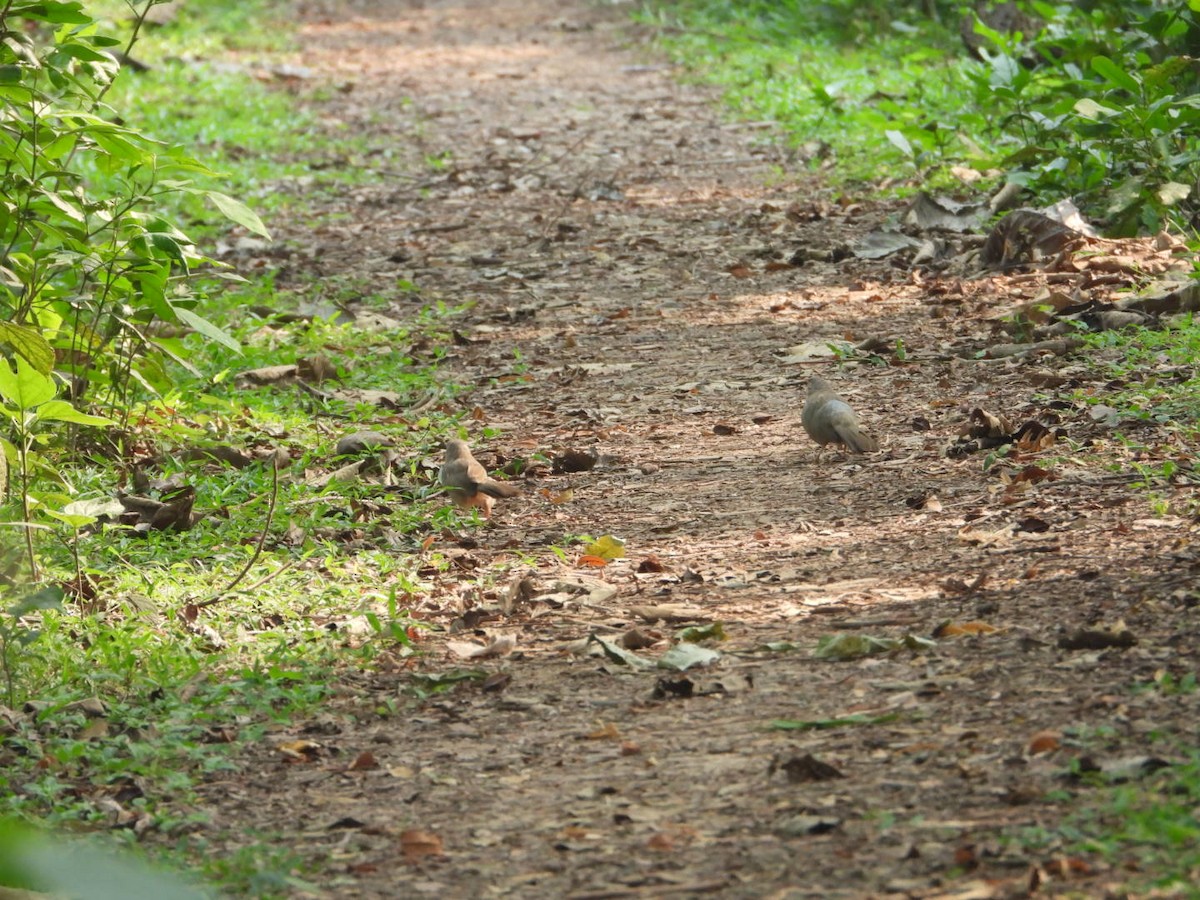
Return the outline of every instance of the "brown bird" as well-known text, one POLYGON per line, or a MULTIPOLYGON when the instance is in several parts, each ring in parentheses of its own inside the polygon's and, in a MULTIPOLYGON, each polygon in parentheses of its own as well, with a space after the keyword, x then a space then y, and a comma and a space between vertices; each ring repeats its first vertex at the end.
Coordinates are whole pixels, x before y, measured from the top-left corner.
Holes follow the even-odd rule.
POLYGON ((855 412, 831 387, 824 379, 814 376, 809 381, 807 395, 802 414, 802 423, 809 436, 823 447, 830 443, 842 445, 854 453, 872 452, 878 450, 878 442, 863 431, 855 412))
POLYGON ((490 478, 486 470, 473 456, 466 442, 458 439, 447 442, 445 459, 439 474, 439 482, 447 488, 447 492, 461 509, 479 508, 485 518, 489 516, 495 498, 511 497, 520 494, 520 489, 516 486, 499 482, 490 478))

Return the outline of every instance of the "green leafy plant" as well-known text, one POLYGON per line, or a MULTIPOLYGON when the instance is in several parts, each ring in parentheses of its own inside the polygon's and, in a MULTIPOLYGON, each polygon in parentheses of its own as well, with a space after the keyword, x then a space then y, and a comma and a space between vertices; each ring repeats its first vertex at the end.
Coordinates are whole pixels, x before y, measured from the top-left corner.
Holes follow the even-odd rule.
MULTIPOLYGON (((131 380, 161 387, 161 368, 138 365, 155 340, 151 326, 155 319, 178 323, 230 344, 233 339, 197 312, 199 300, 189 286, 195 268, 212 264, 185 233, 157 212, 164 196, 193 193, 204 196, 222 214, 253 233, 268 234, 258 217, 236 198, 195 185, 193 177, 213 174, 193 159, 124 125, 104 100, 120 68, 114 49, 120 42, 98 32, 96 23, 79 2, 47 0, 38 3, 16 2, 5 5, 0 62, 0 210, 0 341, 44 375, 55 367, 71 377, 74 397, 93 389, 113 409, 126 400, 131 380)), ((157 0, 145 0, 123 52, 131 50, 144 17, 157 0)))
MULTIPOLYGON (((14 709, 18 704, 17 673, 22 662, 21 653, 29 648, 38 638, 39 632, 27 619, 30 615, 49 609, 60 608, 64 594, 60 587, 54 586, 30 587, 18 588, 10 575, 4 575, 5 587, 0 588, 0 603, 7 605, 0 612, 0 671, 3 675, 7 706, 14 709)), ((0 557, 0 565, 6 564, 6 560, 0 557)))
POLYGON ((661 44, 699 78, 718 83, 742 114, 776 119, 791 136, 800 157, 829 171, 834 181, 879 180, 879 169, 889 172, 889 191, 950 185, 951 166, 1001 172, 1052 203, 1070 195, 1090 218, 1115 235, 1157 230, 1166 225, 1193 231, 1200 209, 1196 186, 1200 177, 1200 4, 1108 0, 1074 3, 1024 2, 1026 32, 994 30, 979 20, 971 3, 876 4, 861 0, 832 0, 818 4, 783 4, 769 0, 682 0, 646 4, 640 17, 660 30, 661 44), (968 54, 959 31, 964 22, 977 38, 968 54))
POLYGON ((967 69, 979 108, 995 108, 997 99, 1004 114, 995 120, 997 147, 1014 146, 1004 162, 1010 178, 1054 198, 1071 195, 1112 234, 1132 234, 1165 226, 1195 227, 1200 200, 1194 195, 1200 168, 1196 137, 1200 130, 1200 104, 1195 93, 1200 85, 1200 68, 1190 56, 1200 36, 1200 11, 1195 4, 1126 3, 1100 2, 1084 5, 1031 4, 1046 24, 1037 35, 1001 34, 976 21, 975 29, 990 47, 980 65, 967 69))
MULTIPOLYGON (((6 420, 10 423, 14 440, 0 439, 0 452, 6 459, 4 470, 15 467, 16 481, 15 490, 20 511, 29 565, 35 581, 39 574, 34 550, 32 524, 35 509, 46 505, 47 497, 40 497, 32 491, 35 471, 56 475, 55 469, 34 450, 36 444, 49 438, 48 425, 60 423, 89 426, 103 426, 113 424, 109 419, 79 412, 69 402, 57 398, 57 388, 52 378, 38 371, 22 355, 15 358, 15 370, 0 357, 0 421, 6 420)), ((0 482, 0 500, 14 490, 0 482)))

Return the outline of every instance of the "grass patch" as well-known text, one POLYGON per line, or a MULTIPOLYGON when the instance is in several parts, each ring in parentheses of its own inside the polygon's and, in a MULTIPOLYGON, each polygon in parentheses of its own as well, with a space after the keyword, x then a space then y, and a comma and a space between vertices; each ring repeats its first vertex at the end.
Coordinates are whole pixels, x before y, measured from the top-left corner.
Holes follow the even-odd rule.
POLYGON ((816 164, 825 159, 824 144, 837 162, 830 173, 837 182, 878 182, 879 170, 893 172, 898 182, 955 162, 985 161, 991 156, 978 150, 981 143, 990 144, 988 118, 963 109, 964 76, 959 61, 958 31, 912 11, 865 8, 862 16, 838 14, 834 6, 691 0, 647 8, 641 18, 660 29, 660 44, 696 78, 723 86, 727 103, 743 117, 772 119, 783 126, 790 142, 816 164))
MULTIPOLYGON (((254 841, 207 818, 200 787, 234 766, 237 753, 325 706, 343 673, 410 656, 423 628, 411 608, 448 564, 422 545, 427 534, 457 522, 452 509, 428 495, 433 463, 446 436, 460 429, 453 399, 459 388, 438 374, 457 310, 423 300, 416 284, 377 285, 333 278, 309 282, 294 274, 285 291, 267 274, 245 281, 214 280, 206 285, 203 314, 237 340, 240 350, 198 333, 156 337, 165 353, 143 369, 141 398, 129 404, 112 446, 91 445, 48 432, 37 448, 39 488, 78 503, 108 503, 118 492, 160 495, 187 489, 201 518, 178 530, 135 530, 79 524, 34 532, 44 576, 36 597, 22 588, 19 557, 0 547, 0 649, 7 705, 18 711, 0 716, 0 813, 66 833, 99 833, 200 873, 228 893, 272 897, 303 888, 304 859, 273 846, 269 834, 254 841), (316 476, 346 462, 333 451, 339 436, 368 427, 391 438, 390 477, 320 481, 316 476), (237 372, 319 358, 330 377, 316 386, 245 384, 237 372), (348 299, 390 315, 395 324, 375 330, 344 323, 337 306, 348 299), (339 389, 393 391, 392 406, 334 395, 339 389), (244 456, 248 465, 226 465, 193 451, 220 447, 244 456), (289 460, 276 476, 274 453, 289 460), (13 596, 31 601, 15 614, 13 596)), ((364 161, 374 150, 255 77, 290 46, 287 28, 265 0, 186 4, 174 24, 149 30, 132 55, 152 66, 145 72, 124 71, 105 98, 131 125, 224 173, 210 186, 243 199, 270 221, 313 222, 324 197, 372 174, 364 161)), ((204 243, 217 240, 228 224, 185 196, 170 209, 204 243)), ((118 28, 123 4, 109 4, 118 28)), ((21 519, 6 507, 0 520, 21 519)))
POLYGON ((1087 4, 1027 4, 1037 15, 1007 30, 966 19, 977 55, 969 54, 960 31, 968 4, 942 4, 941 17, 929 15, 930 4, 877 4, 848 0, 810 4, 717 0, 647 4, 640 18, 658 30, 661 46, 697 78, 723 86, 727 101, 741 116, 777 120, 807 162, 822 163, 832 154, 829 176, 839 183, 865 181, 880 189, 937 188, 960 182, 963 166, 989 175, 979 185, 994 185, 993 172, 1029 188, 1039 200, 1052 203, 1070 195, 1097 225, 1114 235, 1156 231, 1166 224, 1193 234, 1200 202, 1193 189, 1200 165, 1194 137, 1200 132, 1200 112, 1194 101, 1200 77, 1188 60, 1200 29, 1200 10, 1101 0, 1087 4))
POLYGON ((1039 853, 1059 855, 1070 854, 1089 860, 1098 857, 1123 874, 1123 888, 1139 895, 1151 891, 1165 892, 1161 896, 1198 897, 1200 892, 1195 886, 1200 878, 1200 823, 1194 814, 1200 801, 1200 754, 1192 750, 1185 761, 1123 784, 1112 784, 1098 773, 1082 773, 1078 777, 1083 787, 1062 798, 1073 810, 1057 828, 1025 831, 1016 838, 1024 847, 1039 853))

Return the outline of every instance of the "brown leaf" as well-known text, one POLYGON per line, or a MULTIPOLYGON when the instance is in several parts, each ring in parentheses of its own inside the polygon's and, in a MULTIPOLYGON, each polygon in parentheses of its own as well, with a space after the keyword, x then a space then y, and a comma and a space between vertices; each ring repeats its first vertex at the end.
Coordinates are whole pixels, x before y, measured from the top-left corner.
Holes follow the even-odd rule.
POLYGON ((276 750, 291 760, 298 762, 311 762, 318 758, 321 752, 321 745, 309 740, 299 739, 281 743, 276 746, 276 750))
POLYGON ((498 672, 490 675, 481 683, 481 690, 486 693, 499 693, 509 686, 512 680, 512 673, 504 672, 498 672))
POLYGON ((620 741, 620 732, 615 723, 607 723, 597 729, 584 735, 585 739, 589 740, 620 741))
POLYGON ((567 474, 588 471, 595 467, 599 457, 594 452, 570 449, 562 452, 554 457, 552 464, 552 474, 567 474))
POLYGON ((370 751, 361 751, 355 758, 348 767, 348 771, 359 771, 377 768, 379 764, 374 754, 370 751))
POLYGON ((319 383, 336 378, 337 372, 333 363, 326 357, 322 355, 297 359, 296 370, 300 378, 307 382, 314 383, 319 383))
POLYGON ((998 628, 982 621, 973 621, 962 623, 948 621, 939 625, 934 631, 932 637, 939 639, 951 636, 989 634, 999 632, 998 628))
POLYGON ((1028 744, 1027 751, 1029 755, 1035 755, 1057 751, 1061 746, 1062 733, 1054 730, 1044 730, 1033 735, 1028 744))
POLYGON ((818 759, 811 754, 793 756, 782 762, 772 761, 769 771, 770 775, 777 770, 784 771, 789 783, 793 784, 823 781, 844 778, 845 776, 840 770, 818 759))
POLYGON ((420 829, 408 829, 400 833, 400 843, 402 854, 406 862, 415 863, 429 856, 444 856, 443 840, 437 835, 420 829))
POLYGON ((1113 648, 1125 649, 1137 645, 1137 638, 1129 630, 1078 629, 1070 634, 1059 638, 1057 645, 1060 649, 1071 650, 1099 650, 1113 648))
POLYGON ((620 645, 626 649, 633 651, 648 648, 658 642, 660 638, 652 634, 644 632, 636 628, 631 628, 623 634, 619 641, 620 645))
POLYGON ((275 384, 296 379, 298 375, 298 366, 294 364, 272 366, 249 370, 240 373, 235 376, 235 381, 258 385, 275 384))
POLYGON ((666 567, 659 559, 656 555, 651 554, 641 561, 638 566, 636 571, 640 573, 660 573, 666 571, 666 567))

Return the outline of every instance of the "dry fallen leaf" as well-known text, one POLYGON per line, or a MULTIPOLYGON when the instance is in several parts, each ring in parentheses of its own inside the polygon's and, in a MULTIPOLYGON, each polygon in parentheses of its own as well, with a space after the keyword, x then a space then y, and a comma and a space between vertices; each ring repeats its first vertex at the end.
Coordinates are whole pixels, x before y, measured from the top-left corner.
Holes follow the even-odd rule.
POLYGON ((369 751, 363 751, 358 754, 348 767, 348 771, 359 771, 377 768, 378 762, 374 754, 369 751))
POLYGON ((281 743, 276 746, 276 750, 286 757, 295 761, 309 762, 314 760, 320 755, 321 745, 313 741, 300 739, 281 743))
POLYGON ((406 862, 415 863, 428 856, 443 856, 444 852, 442 839, 436 834, 419 829, 408 829, 400 833, 400 844, 403 856, 406 862))
POLYGON ((609 740, 616 741, 620 740, 620 731, 614 723, 606 723, 599 728, 585 735, 585 738, 589 740, 609 740))
POLYGON ((1031 755, 1053 752, 1061 748, 1062 733, 1052 730, 1044 730, 1033 735, 1029 741, 1027 751, 1031 755))

